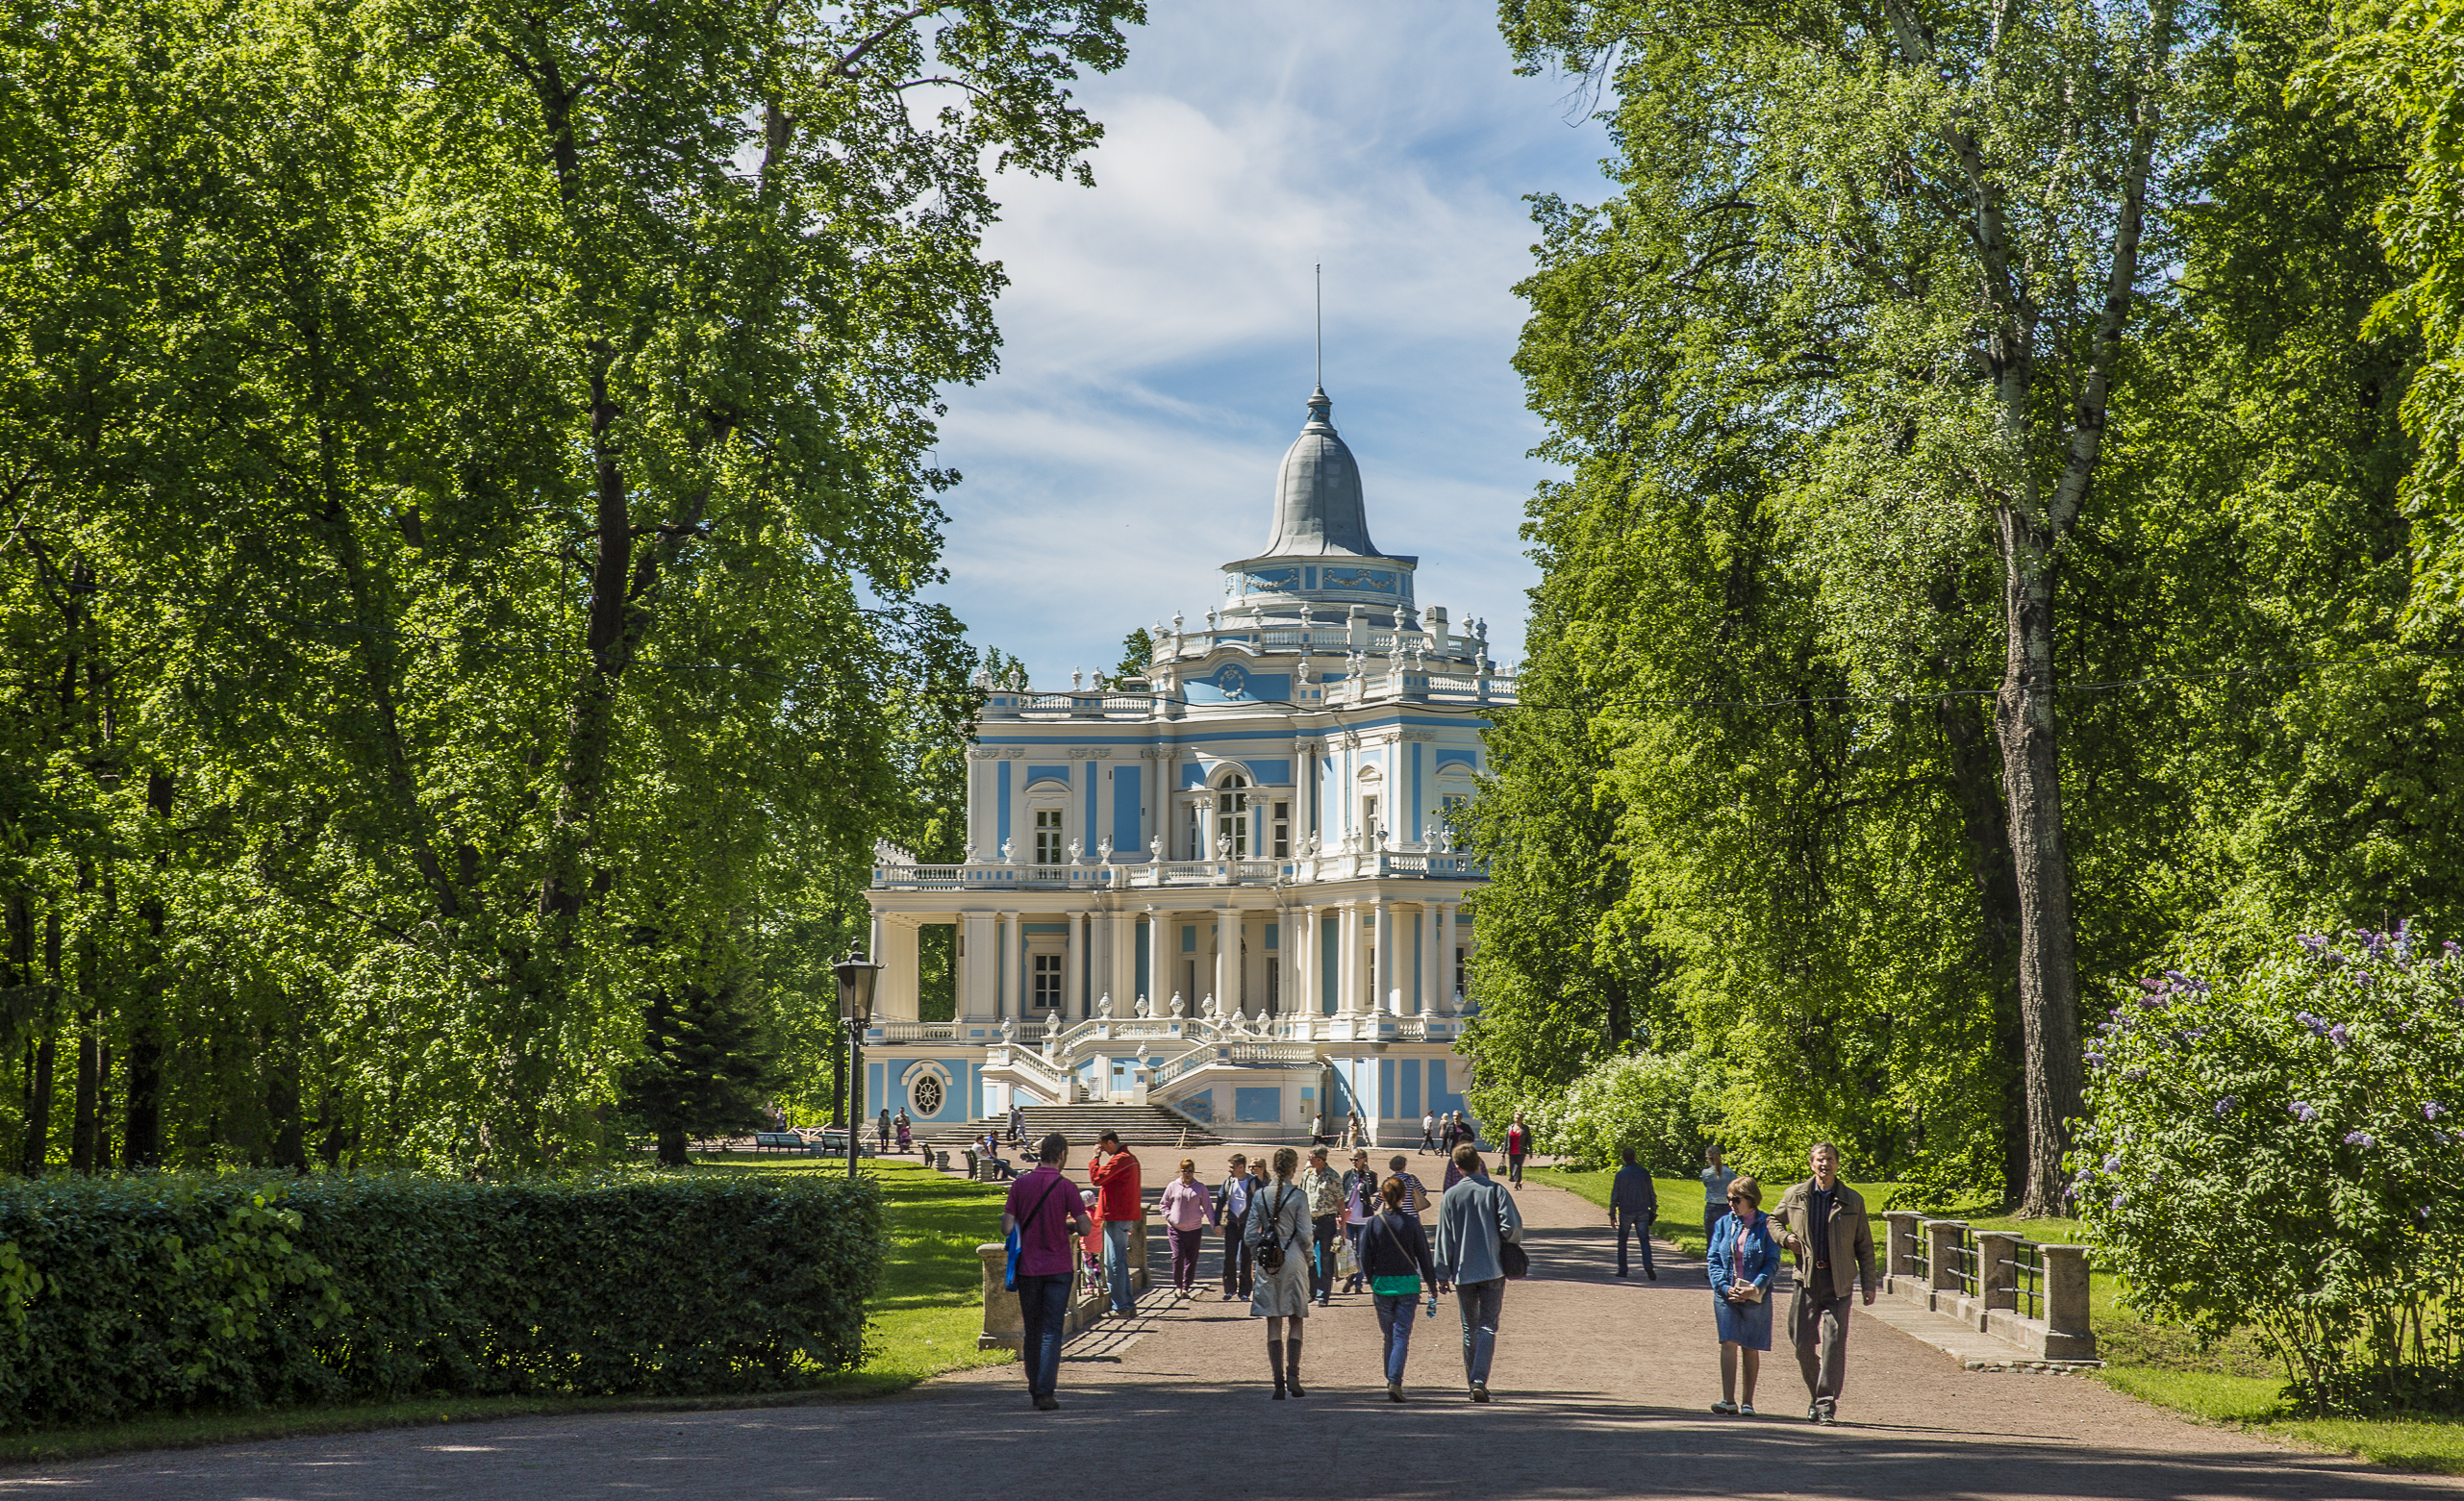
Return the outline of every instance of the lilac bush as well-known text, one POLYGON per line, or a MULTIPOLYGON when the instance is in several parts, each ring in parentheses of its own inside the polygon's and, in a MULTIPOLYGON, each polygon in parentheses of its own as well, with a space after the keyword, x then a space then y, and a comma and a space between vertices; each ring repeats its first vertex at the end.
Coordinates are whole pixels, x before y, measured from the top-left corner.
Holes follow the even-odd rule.
POLYGON ((2451 1129, 2451 1103, 2464 1092, 2464 953, 2420 942, 2408 922, 2392 933, 2303 934, 2238 975, 2208 977, 2177 969, 2140 982, 2120 998, 2088 1045, 2087 1114, 2071 1160, 2074 1192, 2100 1263, 2119 1273, 2131 1306, 2214 1337, 2247 1325, 2283 1363, 2294 1394, 2313 1412, 2456 1407, 2464 1396, 2464 1136, 2451 1129))

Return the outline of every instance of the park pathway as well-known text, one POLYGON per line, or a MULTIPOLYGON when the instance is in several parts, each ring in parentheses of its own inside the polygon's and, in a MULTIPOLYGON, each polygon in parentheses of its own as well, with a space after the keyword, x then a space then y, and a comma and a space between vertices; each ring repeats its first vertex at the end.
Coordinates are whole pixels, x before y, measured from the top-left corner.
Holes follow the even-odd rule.
POLYGON ((1262 1323, 1208 1294, 1183 1305, 1150 1294, 1145 1315, 1083 1335, 1065 1361, 1061 1412, 1032 1412, 1015 1366, 939 1380, 898 1399, 765 1410, 508 1420, 118 1458, 0 1473, 0 1496, 159 1501, 336 1501, 425 1496, 460 1501, 596 1501, 600 1498, 1459 1498, 1773 1497, 2148 1498, 2151 1501, 2409 1501, 2464 1496, 2464 1483, 2396 1474, 2185 1422, 2079 1378, 1973 1372, 1870 1317, 1853 1324, 1851 1374, 1837 1428, 1806 1424, 1802 1388, 1784 1343, 1765 1371, 1758 1419, 1712 1417, 1717 1358, 1699 1263, 1663 1264, 1661 1282, 1615 1280, 1611 1240, 1593 1207, 1562 1189, 1532 1185, 1521 1191, 1535 1271, 1508 1291, 1491 1405, 1465 1402, 1452 1300, 1415 1330, 1413 1401, 1390 1404, 1377 1366, 1375 1318, 1366 1298, 1345 1298, 1308 1323, 1305 1400, 1269 1400, 1262 1323))

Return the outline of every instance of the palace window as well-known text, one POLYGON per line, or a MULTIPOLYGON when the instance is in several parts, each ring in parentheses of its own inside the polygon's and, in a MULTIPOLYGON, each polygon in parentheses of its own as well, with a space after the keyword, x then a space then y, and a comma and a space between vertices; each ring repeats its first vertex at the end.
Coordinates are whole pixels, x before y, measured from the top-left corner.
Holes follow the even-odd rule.
POLYGON ((1364 840, 1373 842, 1380 829, 1379 816, 1379 800, 1375 795, 1370 795, 1362 798, 1361 830, 1364 840))
POLYGON ((1272 804, 1271 857, 1278 860, 1290 858, 1291 842, 1290 802, 1277 801, 1272 804))
POLYGON ((1039 809, 1034 813, 1035 845, 1035 862, 1040 864, 1055 864, 1064 863, 1066 856, 1064 841, 1064 812, 1059 809, 1039 809))
POLYGON ((1248 838, 1248 785, 1244 777, 1235 775, 1226 779, 1217 793, 1217 824, 1215 832, 1219 849, 1224 837, 1230 837, 1232 858, 1246 858, 1250 852, 1248 838))
POLYGON ((1059 1011, 1063 1002, 1064 956, 1059 954, 1036 954, 1031 957, 1032 989, 1032 1004, 1040 1011, 1059 1011))

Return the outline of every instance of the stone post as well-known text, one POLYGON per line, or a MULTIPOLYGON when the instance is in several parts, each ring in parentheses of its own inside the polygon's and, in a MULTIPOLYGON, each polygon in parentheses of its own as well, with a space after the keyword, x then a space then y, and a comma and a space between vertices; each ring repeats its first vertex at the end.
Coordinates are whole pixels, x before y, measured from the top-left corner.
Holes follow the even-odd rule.
POLYGON ((2090 1278, 2086 1248, 2074 1244, 2045 1244, 2041 1246, 2047 1338, 2046 1355, 2052 1359, 2095 1359, 2095 1346, 2090 1312, 2090 1278))
POLYGON ((1921 1216, 1912 1211, 1892 1211, 1885 1213, 1887 1227, 1884 1269, 1886 1278, 1912 1277, 1914 1254, 1921 1216))
POLYGON ((1949 1297, 1956 1297, 1960 1294, 1955 1251, 1962 1232, 1967 1228, 1965 1222, 1953 1219, 1926 1219, 1922 1222, 1927 1240, 1930 1298, 1931 1305, 1939 1310, 1949 1297))
POLYGON ((1979 1294, 1984 1311, 2006 1310, 2017 1311, 2016 1268, 2008 1263, 2014 1259, 2021 1238, 2007 1233, 1979 1232, 1977 1236, 1979 1294))
POLYGON ((983 1325, 979 1339, 979 1349, 995 1347, 1021 1348, 1023 1343, 1023 1319, 1017 1294, 1005 1288, 1007 1258, 1005 1242, 990 1242, 977 1246, 982 1265, 982 1288, 983 1325))

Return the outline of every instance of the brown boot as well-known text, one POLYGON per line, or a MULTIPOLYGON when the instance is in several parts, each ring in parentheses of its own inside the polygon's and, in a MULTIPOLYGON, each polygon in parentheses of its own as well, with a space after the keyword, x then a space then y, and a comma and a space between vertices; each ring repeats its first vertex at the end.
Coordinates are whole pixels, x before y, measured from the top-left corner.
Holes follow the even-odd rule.
POLYGON ((1272 1395, 1275 1400, 1285 1399, 1287 1392, 1286 1370, 1286 1341, 1270 1339, 1268 1343, 1274 1381, 1272 1395))

